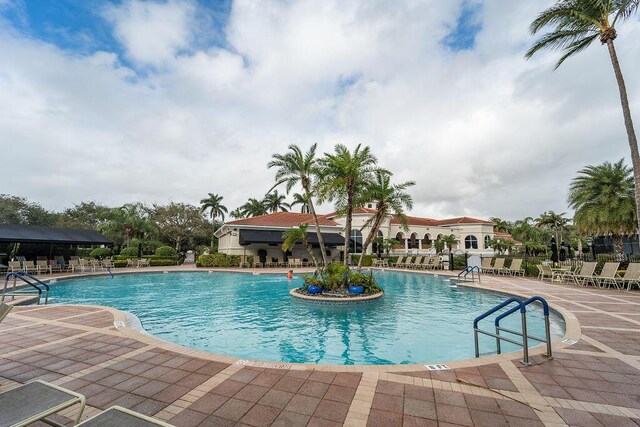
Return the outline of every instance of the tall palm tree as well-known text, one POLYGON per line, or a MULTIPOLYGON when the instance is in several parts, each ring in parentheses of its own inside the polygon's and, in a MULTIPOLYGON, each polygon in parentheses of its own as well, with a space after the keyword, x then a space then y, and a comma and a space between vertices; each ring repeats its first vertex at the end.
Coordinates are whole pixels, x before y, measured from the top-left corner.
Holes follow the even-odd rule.
POLYGON ((106 222, 100 226, 100 231, 108 235, 116 237, 116 240, 123 239, 126 243, 130 247, 132 238, 142 238, 153 234, 157 231, 157 227, 150 221, 142 204, 126 204, 121 207, 111 209, 106 215, 106 222))
POLYGON ((512 228, 513 228, 513 224, 509 221, 503 220, 499 218, 495 217, 490 217, 489 220, 490 221, 494 223, 494 230, 500 232, 506 233, 510 233, 512 228))
POLYGON ((634 181, 631 170, 621 160, 613 164, 608 162, 595 166, 588 166, 579 171, 579 175, 571 181, 568 200, 570 207, 575 209, 574 221, 578 230, 598 234, 611 234, 613 239, 616 252, 623 253, 622 235, 637 231, 637 213, 634 200, 634 181))
MULTIPOLYGON (((201 208, 201 212, 205 213, 209 210, 209 215, 212 221, 213 229, 214 234, 216 230, 216 219, 219 218, 224 223, 225 214, 229 212, 226 207, 222 203, 223 197, 209 192, 207 197, 200 200, 201 208)), ((213 248, 215 235, 212 233, 211 245, 213 248)))
POLYGON ((253 217, 262 215, 266 215, 268 213, 268 209, 264 201, 265 200, 259 200, 255 198, 251 198, 240 208, 244 217, 253 217))
POLYGON ((452 251, 453 245, 457 244, 460 241, 455 237, 454 233, 449 235, 445 236, 441 239, 444 244, 448 249, 450 254, 452 251))
POLYGON ((625 126, 631 153, 635 186, 635 200, 636 210, 640 210, 640 156, 637 139, 633 125, 626 87, 614 44, 617 35, 616 24, 625 20, 635 14, 640 4, 640 0, 559 0, 555 5, 543 11, 532 23, 530 29, 533 35, 548 27, 554 28, 536 41, 526 54, 527 59, 542 49, 561 49, 564 53, 556 65, 556 69, 568 58, 588 47, 594 40, 599 39, 602 45, 607 46, 617 83, 620 97, 625 126))
POLYGON ((266 194, 263 201, 267 208, 271 213, 275 213, 279 211, 287 212, 291 207, 286 201, 286 196, 279 194, 277 190, 275 190, 266 194))
POLYGON ((282 246, 282 250, 286 252, 293 248, 297 241, 301 241, 310 255, 315 266, 318 267, 318 262, 314 255, 312 248, 308 241, 308 236, 307 232, 308 226, 307 224, 301 224, 296 228, 291 228, 287 230, 281 235, 284 240, 282 246))
POLYGON ((334 153, 327 153, 319 162, 322 169, 320 174, 319 191, 320 201, 336 201, 337 211, 345 214, 345 248, 344 265, 348 267, 351 235, 353 208, 364 203, 362 196, 367 185, 376 169, 377 159, 371 152, 369 147, 358 144, 352 153, 346 146, 339 144, 334 147, 334 153))
POLYGON ((362 247, 362 255, 359 260, 358 265, 358 270, 361 270, 363 259, 368 247, 376 236, 383 222, 392 214, 399 218, 402 224, 404 229, 408 231, 405 209, 409 210, 413 208, 413 202, 412 197, 404 191, 409 187, 415 185, 415 181, 408 181, 401 184, 391 184, 390 180, 391 176, 388 172, 381 170, 374 171, 374 179, 370 182, 365 190, 364 199, 369 201, 375 203, 376 213, 364 223, 362 228, 372 226, 362 247))
POLYGON ((320 228, 318 216, 315 210, 312 197, 312 192, 314 180, 319 170, 316 155, 317 144, 313 144, 307 152, 303 153, 297 145, 293 144, 289 146, 289 152, 282 154, 273 154, 272 159, 268 164, 269 169, 273 167, 277 168, 275 179, 276 183, 273 188, 282 184, 286 184, 286 192, 289 193, 294 186, 299 185, 302 189, 302 193, 308 204, 309 210, 313 217, 323 263, 323 265, 327 265, 326 251, 323 237, 320 228))
POLYGON ((293 196, 293 201, 290 205, 291 208, 296 205, 300 205, 301 206, 300 211, 302 213, 310 213, 308 200, 305 196, 305 195, 298 193, 294 193, 293 196))
POLYGON ((538 227, 546 228, 550 229, 554 231, 556 241, 558 244, 563 241, 562 236, 562 232, 567 230, 567 226, 571 220, 565 217, 566 213, 556 213, 552 210, 545 212, 538 217, 535 222, 538 227))
POLYGON ((235 209, 229 213, 230 217, 231 217, 235 219, 241 219, 245 218, 245 215, 241 207, 235 209))

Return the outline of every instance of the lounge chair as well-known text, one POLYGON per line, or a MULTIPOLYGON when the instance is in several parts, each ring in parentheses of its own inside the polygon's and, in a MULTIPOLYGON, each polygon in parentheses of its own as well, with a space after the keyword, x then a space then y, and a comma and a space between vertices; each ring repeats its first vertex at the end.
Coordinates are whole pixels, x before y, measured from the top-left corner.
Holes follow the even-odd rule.
POLYGON ((418 268, 422 270, 427 270, 425 269, 429 268, 429 264, 431 263, 432 257, 428 256, 426 256, 424 257, 422 262, 418 268))
POLYGON ((481 259, 481 271, 482 273, 486 273, 490 270, 492 269, 492 265, 493 257, 485 257, 481 259))
POLYGON ((79 259, 78 262, 80 271, 84 272, 89 271, 91 270, 91 266, 88 260, 84 259, 79 259))
MULTIPOLYGON (((85 406, 85 398, 80 394, 52 384, 37 380, 0 393, 0 426, 27 426, 74 405, 81 404, 74 424, 78 424, 85 406)), ((59 425, 49 420, 45 421, 50 424, 59 425)))
POLYGON ((156 419, 150 417, 119 406, 114 406, 82 422, 77 426, 90 427, 100 427, 121 426, 126 427, 131 426, 138 427, 155 426, 172 427, 171 425, 156 419))
POLYGON ((613 283, 618 289, 622 289, 626 286, 628 292, 634 284, 640 288, 640 263, 629 263, 627 269, 622 277, 615 278, 613 283))
POLYGON ((51 274, 52 273, 52 269, 47 260, 37 260, 36 263, 37 273, 39 274, 43 273, 47 273, 51 274))
POLYGON ((410 268, 410 266, 414 263, 412 262, 413 258, 414 257, 410 256, 406 258, 404 263, 401 265, 399 266, 402 268, 410 268))
POLYGON ((430 268, 438 270, 443 268, 443 266, 442 261, 440 257, 437 256, 431 259, 430 268))
POLYGON ((421 265, 424 257, 420 256, 419 256, 415 258, 415 260, 407 267, 413 269, 421 268, 421 265))
POLYGON ((505 262, 505 258, 496 258, 493 267, 487 269, 487 273, 495 274, 499 274, 502 269, 503 271, 505 262))
POLYGON ((101 260, 93 259, 89 261, 90 265, 90 269, 92 272, 101 271, 102 271, 103 267, 101 260))
POLYGON ((13 307, 14 306, 10 305, 4 303, 0 303, 0 323, 5 319, 13 307))
POLYGON ((18 272, 22 271, 22 267, 20 261, 9 261, 8 264, 8 271, 11 272, 18 272))
POLYGON ((516 275, 524 276, 524 269, 521 268, 523 260, 521 259, 512 259, 511 263, 509 267, 502 270, 503 274, 516 275))
POLYGON ((554 274, 550 266, 546 265, 537 265, 538 270, 539 272, 538 276, 538 280, 542 281, 547 278, 551 280, 553 280, 554 276, 552 275, 554 274))
POLYGON ((581 286, 585 286, 589 284, 595 284, 593 275, 595 271, 597 264, 596 262, 585 262, 577 273, 571 275, 567 275, 566 277, 573 280, 576 285, 581 286))
POLYGON ((615 279, 620 263, 618 262, 606 262, 603 267, 600 275, 594 277, 594 279, 597 285, 602 288, 606 287, 609 288, 611 284, 615 284, 615 279))
POLYGON ((37 273, 38 269, 34 262, 35 261, 23 261, 22 264, 22 271, 24 271, 28 273, 37 273))
POLYGON ((397 262, 393 263, 393 267, 398 267, 403 264, 405 258, 404 256, 400 256, 396 261, 397 262))

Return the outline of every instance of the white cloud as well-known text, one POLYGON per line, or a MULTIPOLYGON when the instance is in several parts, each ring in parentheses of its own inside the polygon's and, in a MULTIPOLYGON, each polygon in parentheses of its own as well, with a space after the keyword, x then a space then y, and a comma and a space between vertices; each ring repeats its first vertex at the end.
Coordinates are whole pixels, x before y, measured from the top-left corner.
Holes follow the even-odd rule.
MULTIPOLYGON (((462 215, 515 217, 538 214, 545 210, 565 211, 567 183, 583 165, 629 157, 616 86, 605 48, 595 44, 555 72, 551 71, 557 55, 549 52, 525 62, 523 55, 529 43, 528 24, 544 5, 536 1, 506 2, 486 0, 481 9, 482 28, 473 50, 453 53, 439 42, 455 24, 460 2, 317 1, 304 0, 287 2, 241 1, 234 3, 225 32, 225 46, 201 47, 211 30, 197 21, 203 13, 194 1, 128 2, 105 11, 134 69, 125 67, 112 51, 80 57, 0 28, 0 93, 0 145, 11 161, 4 163, 3 192, 25 195, 56 210, 87 198, 108 203, 185 201, 195 203, 208 192, 220 193, 231 210, 250 197, 261 197, 271 186, 274 173, 265 167, 272 153, 285 151, 291 142, 306 146, 316 141, 324 152, 338 142, 353 146, 360 142, 370 145, 383 166, 394 171, 398 180, 414 179, 415 214, 436 217, 462 215), (35 173, 24 174, 22 162, 28 162, 35 173)), ((640 33, 640 25, 636 19, 619 28, 618 48, 636 118, 640 109, 640 88, 631 77, 640 61, 640 47, 633 43, 640 33)))

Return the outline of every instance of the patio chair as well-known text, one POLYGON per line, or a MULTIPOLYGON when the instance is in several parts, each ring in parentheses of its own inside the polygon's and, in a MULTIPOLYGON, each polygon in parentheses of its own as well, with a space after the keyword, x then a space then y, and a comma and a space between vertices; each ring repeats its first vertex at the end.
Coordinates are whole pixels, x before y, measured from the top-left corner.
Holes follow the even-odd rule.
POLYGON ((22 271, 24 271, 28 273, 37 273, 38 269, 34 262, 35 261, 23 261, 22 264, 22 271))
POLYGON ((433 269, 438 270, 443 268, 443 266, 442 259, 439 257, 437 256, 431 259, 430 268, 433 269))
POLYGON ((614 286, 619 289, 622 289, 626 286, 628 292, 634 284, 640 288, 640 263, 629 263, 627 269, 622 277, 614 278, 614 286))
POLYGON ((397 262, 393 263, 393 267, 398 267, 403 264, 405 256, 401 256, 395 261, 397 262))
POLYGON ((172 427, 171 425, 161 421, 125 408, 118 406, 112 406, 106 410, 82 422, 77 426, 90 427, 128 426, 137 427, 155 426, 172 427))
POLYGON ((620 263, 618 262, 606 262, 604 265, 600 274, 594 278, 596 284, 601 288, 607 287, 608 289, 613 283, 615 286, 615 279, 620 263))
POLYGON ((90 261, 90 269, 92 272, 101 271, 102 271, 103 268, 101 260, 93 259, 91 260, 90 261))
POLYGON ((150 265, 150 260, 147 258, 141 258, 138 260, 138 264, 137 267, 149 267, 150 265))
POLYGON ((105 269, 110 270, 115 269, 115 266, 110 258, 106 258, 102 260, 102 267, 105 269))
POLYGON ((597 264, 596 262, 585 262, 583 264, 578 272, 569 276, 565 276, 569 279, 572 279, 576 285, 581 286, 586 286, 591 283, 591 284, 595 284, 593 275, 595 271, 597 264))
POLYGON ((486 273, 490 270, 492 269, 492 265, 493 257, 483 257, 481 261, 481 271, 482 273, 486 273))
POLYGON ((132 267, 136 267, 137 265, 137 260, 132 259, 128 258, 127 260, 127 264, 126 266, 127 268, 132 267))
POLYGON ((408 267, 408 268, 415 269, 420 268, 424 257, 420 256, 419 256, 415 258, 415 259, 408 267))
POLYGON ((548 265, 537 265, 537 267, 539 272, 538 276, 538 280, 542 281, 547 278, 551 280, 554 278, 552 268, 548 265))
POLYGON ((77 270, 81 270, 80 261, 77 259, 70 259, 68 265, 68 270, 70 270, 73 272, 75 272, 77 270))
POLYGON ((81 404, 77 416, 73 425, 77 425, 85 408, 85 399, 83 395, 61 387, 42 381, 37 380, 0 393, 0 426, 26 426, 41 420, 53 425, 59 425, 50 420, 46 420, 46 417, 77 404, 81 404))
POLYGON ((52 274, 52 270, 51 266, 48 262, 47 260, 37 260, 36 262, 37 274, 46 273, 52 274))
POLYGON ((505 262, 505 258, 496 258, 493 267, 487 269, 487 273, 495 274, 499 274, 502 269, 503 271, 505 262))
POLYGON ((17 272, 22 271, 22 267, 20 261, 9 261, 8 264, 8 271, 11 272, 17 272))
POLYGON ((4 303, 0 303, 0 323, 5 319, 13 307, 14 306, 10 305, 4 303))
POLYGON ((49 260, 48 263, 51 273, 56 272, 61 272, 63 267, 54 260, 49 260))
POLYGON ((503 274, 516 275, 524 276, 524 269, 521 268, 523 260, 521 259, 512 259, 511 263, 509 267, 502 270, 503 274))
POLYGON ((424 270, 428 269, 430 264, 432 261, 432 257, 430 256, 426 256, 424 257, 422 262, 418 268, 422 270, 424 270))
POLYGON ((399 266, 402 268, 410 268, 410 267, 412 264, 413 257, 411 256, 410 256, 406 258, 404 263, 399 266))

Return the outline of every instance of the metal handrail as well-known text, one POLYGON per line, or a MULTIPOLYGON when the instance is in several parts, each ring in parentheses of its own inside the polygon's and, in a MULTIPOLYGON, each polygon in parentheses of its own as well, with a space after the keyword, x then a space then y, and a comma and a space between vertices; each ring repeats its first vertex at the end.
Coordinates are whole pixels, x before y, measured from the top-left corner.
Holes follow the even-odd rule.
POLYGON ((464 270, 460 272, 457 276, 459 279, 462 276, 463 279, 466 280, 468 274, 471 273, 472 277, 472 281, 475 282, 475 276, 474 271, 476 271, 477 269, 478 275, 478 279, 479 283, 481 282, 480 275, 480 268, 477 266, 469 266, 464 269, 464 270))
MULTIPOLYGON (((543 339, 529 335, 528 338, 543 343, 547 344, 547 357, 552 358, 551 338, 549 313, 550 314, 549 306, 546 300, 539 296, 534 296, 522 302, 526 306, 534 302, 540 302, 543 307, 543 311, 545 326, 545 331, 546 339, 543 339)), ((515 335, 522 336, 522 333, 505 328, 500 328, 500 321, 504 318, 514 313, 518 308, 513 308, 496 317, 495 324, 496 333, 498 336, 501 330, 515 335)), ((497 353, 501 355, 500 343, 498 339, 497 344, 497 353)))
POLYGON ((501 340, 509 342, 523 347, 523 363, 529 365, 528 350, 528 339, 526 321, 526 307, 524 303, 520 298, 512 297, 475 318, 473 323, 474 331, 475 357, 480 357, 479 348, 479 333, 481 333, 495 338, 498 348, 501 340), (479 321, 484 319, 494 313, 515 302, 518 306, 513 308, 514 312, 519 309, 521 314, 522 330, 522 343, 502 336, 497 333, 495 334, 478 328, 479 321))
POLYGON ((16 282, 15 279, 20 279, 28 285, 34 288, 38 291, 38 304, 39 306, 43 291, 40 287, 26 279, 24 276, 31 278, 45 287, 45 304, 47 303, 48 299, 49 286, 45 283, 25 272, 11 272, 6 274, 4 286, 1 301, 5 301, 4 300, 7 295, 7 285, 10 278, 13 277, 14 281, 13 293, 8 295, 15 295, 15 286, 16 282))

